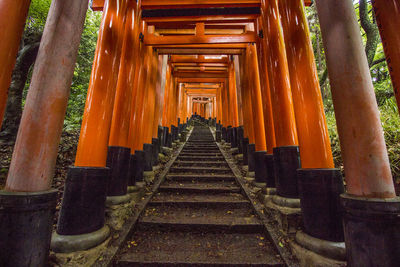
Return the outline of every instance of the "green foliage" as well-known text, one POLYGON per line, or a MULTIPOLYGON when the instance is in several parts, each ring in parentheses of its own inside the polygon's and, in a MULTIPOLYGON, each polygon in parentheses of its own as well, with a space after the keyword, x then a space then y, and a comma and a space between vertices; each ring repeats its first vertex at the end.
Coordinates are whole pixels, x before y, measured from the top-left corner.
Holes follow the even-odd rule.
POLYGON ((85 27, 83 32, 73 79, 71 87, 71 93, 68 104, 66 117, 64 124, 65 130, 69 131, 79 129, 81 124, 82 117, 86 99, 86 95, 89 84, 93 60, 97 41, 98 31, 101 20, 101 13, 88 10, 88 11, 85 23, 85 27))
MULTIPOLYGON (((86 18, 84 28, 80 45, 73 79, 71 87, 71 91, 67 109, 66 117, 64 123, 64 130, 69 131, 69 132, 80 128, 81 121, 86 98, 86 94, 90 79, 91 71, 97 40, 98 32, 101 20, 101 12, 94 12, 89 9, 86 18)), ((51 0, 32 0, 28 16, 24 34, 24 39, 27 40, 40 36, 43 32, 51 2, 51 0)), ((23 95, 23 104, 24 106, 26 97, 29 87, 33 68, 32 67, 27 81, 23 95)))

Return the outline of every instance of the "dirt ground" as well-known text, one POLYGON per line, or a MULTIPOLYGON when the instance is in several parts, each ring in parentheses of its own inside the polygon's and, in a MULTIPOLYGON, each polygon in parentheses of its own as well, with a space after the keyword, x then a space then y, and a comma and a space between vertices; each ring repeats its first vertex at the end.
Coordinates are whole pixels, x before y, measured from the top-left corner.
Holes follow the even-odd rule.
MULTIPOLYGON (((59 147, 59 149, 53 183, 52 184, 52 188, 59 190, 57 206, 56 209, 57 212, 54 221, 55 225, 58 217, 58 212, 60 208, 61 204, 61 200, 66 176, 67 175, 68 167, 73 165, 75 157, 78 142, 79 138, 79 131, 72 132, 63 132, 59 147)), ((11 161, 14 144, 8 144, 0 141, 0 190, 4 188, 6 180, 9 167, 11 161)))

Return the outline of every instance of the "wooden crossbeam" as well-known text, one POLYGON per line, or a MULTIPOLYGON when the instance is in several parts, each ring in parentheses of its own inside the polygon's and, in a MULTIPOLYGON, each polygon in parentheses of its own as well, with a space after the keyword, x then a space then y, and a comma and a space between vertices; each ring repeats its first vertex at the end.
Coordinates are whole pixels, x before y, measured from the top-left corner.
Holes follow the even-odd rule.
MULTIPOLYGON (((208 0, 204 1, 194 0, 142 0, 142 9, 163 9, 172 7, 176 9, 183 8, 191 8, 202 7, 200 8, 209 7, 255 7, 260 6, 260 0, 208 0)), ((92 10, 97 11, 102 11, 104 6, 105 0, 93 0, 92 6, 92 10)), ((305 5, 308 6, 312 5, 313 0, 304 0, 305 5)))
POLYGON ((163 55, 167 54, 168 55, 238 55, 242 54, 243 49, 219 48, 213 48, 209 49, 205 48, 160 48, 157 50, 158 54, 163 55))
POLYGON ((176 81, 178 83, 222 83, 226 82, 226 79, 224 78, 198 78, 200 77, 192 78, 180 78, 178 77, 176 81))
POLYGON ((206 58, 203 56, 186 56, 172 55, 170 59, 170 62, 173 63, 228 63, 229 59, 227 56, 221 56, 221 58, 206 58))
POLYGON ((196 44, 229 44, 256 43, 258 36, 253 32, 247 32, 249 33, 234 35, 199 35, 177 36, 157 36, 153 34, 147 34, 144 39, 144 44, 150 46, 159 47, 163 45, 171 45, 196 44))
POLYGON ((153 25, 157 27, 165 27, 168 25, 174 25, 175 27, 179 27, 179 25, 186 24, 194 24, 199 22, 212 23, 248 23, 252 22, 258 18, 259 14, 251 14, 247 15, 225 15, 203 16, 197 16, 175 17, 157 17, 143 18, 149 25, 153 25))
POLYGON ((194 0, 142 0, 142 9, 149 9, 172 8, 188 8, 221 7, 256 7, 261 5, 260 0, 208 0, 204 1, 194 0))
POLYGON ((173 75, 176 78, 227 78, 229 77, 227 72, 223 73, 219 72, 174 72, 173 75))

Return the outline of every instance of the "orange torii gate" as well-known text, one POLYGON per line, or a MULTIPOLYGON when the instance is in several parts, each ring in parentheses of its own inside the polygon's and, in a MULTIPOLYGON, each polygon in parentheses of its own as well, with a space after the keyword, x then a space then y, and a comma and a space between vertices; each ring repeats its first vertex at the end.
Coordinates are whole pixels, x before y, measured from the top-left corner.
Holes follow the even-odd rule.
MULTIPOLYGON (((93 0, 92 10, 103 10, 103 15, 75 163, 69 170, 57 230, 53 235, 52 248, 56 251, 83 250, 107 240, 110 232, 103 220, 106 200, 115 204, 129 201, 128 191, 136 192, 143 184, 143 176, 149 177, 157 163, 160 150, 178 139, 178 134, 195 112, 206 116, 205 104, 213 105, 207 112, 220 121, 215 130, 224 132, 224 141, 236 142, 248 166, 249 176, 254 174, 256 185, 272 193, 276 187, 275 203, 301 207, 304 226, 303 239, 317 239, 339 243, 345 239, 349 265, 394 265, 400 260, 389 247, 391 237, 398 236, 398 228, 393 218, 399 215, 399 201, 396 197, 373 88, 359 30, 351 0, 316 0, 325 49, 346 175, 346 195, 344 190, 341 174, 334 166, 304 8, 312 1, 291 0, 209 0, 200 2, 195 0, 93 0), (362 234, 369 240, 381 239, 382 247, 360 246, 356 237, 362 234), (368 221, 371 209, 378 215, 375 222, 368 221), (342 228, 339 205, 345 208, 342 228), (388 225, 384 232, 376 232, 380 225, 388 225), (90 244, 81 241, 89 235, 93 237, 90 244)), ((25 266, 30 259, 35 258, 34 266, 44 265, 48 252, 56 193, 51 187, 58 145, 88 0, 72 1, 53 0, 34 71, 4 192, 0 192, 0 237, 7 242, 0 243, 0 262, 10 266, 25 266), (14 210, 24 210, 37 215, 36 203, 47 212, 34 217, 36 228, 22 228, 23 235, 12 230, 27 224, 14 210)), ((29 1, 2 0, 0 4, 0 35, 5 39, 0 56, 4 63, 0 71, 0 118, 3 113, 12 69, 28 7, 29 1), (11 20, 6 14, 16 14, 11 20)), ((399 61, 398 0, 373 0, 397 97, 399 61)))

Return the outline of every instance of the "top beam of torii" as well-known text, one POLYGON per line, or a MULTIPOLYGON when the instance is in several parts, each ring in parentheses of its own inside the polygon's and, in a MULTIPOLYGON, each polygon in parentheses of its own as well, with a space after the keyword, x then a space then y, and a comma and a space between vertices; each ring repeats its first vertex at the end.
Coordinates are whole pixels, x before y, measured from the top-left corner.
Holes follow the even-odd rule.
MULTIPOLYGON (((142 0, 141 5, 142 9, 161 9, 170 8, 174 9, 185 8, 193 8, 230 7, 259 7, 262 1, 258 0, 142 0)), ((100 11, 103 9, 105 0, 93 0, 92 9, 96 11, 100 11)), ((304 0, 306 6, 311 5, 313 1, 311 0, 304 0)))

